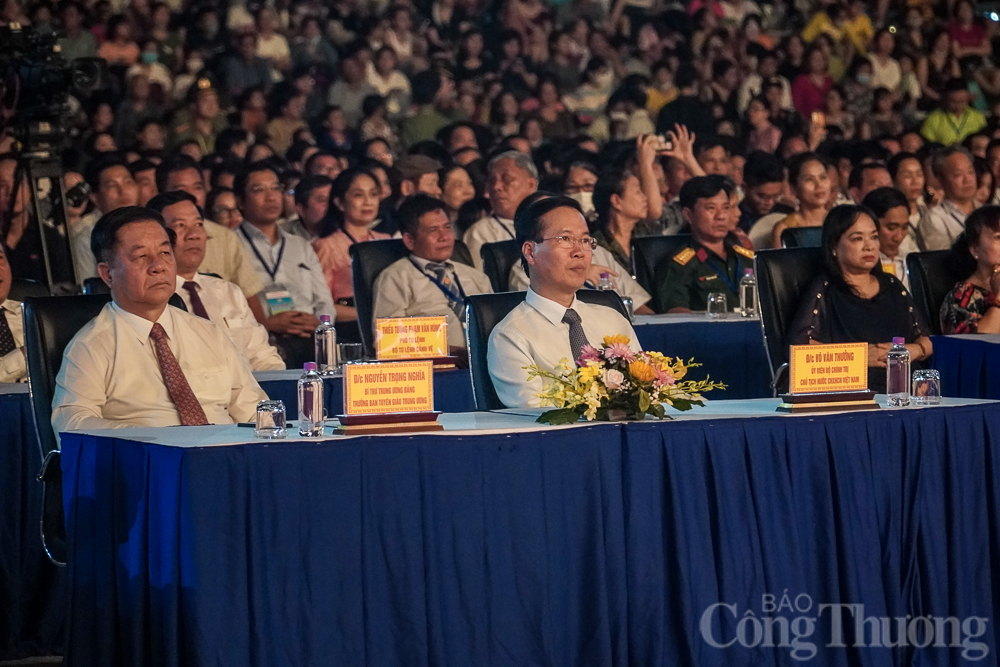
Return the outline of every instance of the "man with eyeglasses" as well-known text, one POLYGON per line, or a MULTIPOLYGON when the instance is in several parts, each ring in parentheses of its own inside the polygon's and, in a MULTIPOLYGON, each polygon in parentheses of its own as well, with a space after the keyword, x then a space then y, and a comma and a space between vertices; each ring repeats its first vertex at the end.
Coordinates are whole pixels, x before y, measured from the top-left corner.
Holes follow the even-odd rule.
POLYGON ((278 222, 283 213, 284 189, 277 173, 267 161, 259 161, 249 165, 236 177, 235 190, 245 220, 238 229, 239 236, 251 258, 251 263, 264 283, 263 302, 265 317, 262 323, 275 337, 274 342, 283 352, 289 368, 299 367, 313 358, 312 336, 322 314, 334 314, 335 310, 330 290, 324 277, 319 260, 308 241, 279 229, 278 222))
POLYGON ((725 294, 728 310, 739 305, 739 282, 746 269, 753 269, 754 252, 739 245, 735 236, 729 234, 731 223, 731 197, 734 188, 731 179, 718 175, 691 178, 680 190, 680 205, 685 220, 690 225, 691 239, 685 248, 664 263, 658 272, 661 308, 667 313, 688 313, 706 310, 709 293, 725 294))
POLYGON ((581 302, 575 294, 585 283, 596 241, 590 236, 586 220, 578 203, 564 195, 540 199, 524 207, 515 218, 516 237, 529 278, 526 298, 493 329, 488 342, 488 369, 499 398, 507 407, 539 407, 543 382, 540 377, 529 380, 525 366, 534 365, 551 372, 564 360, 570 363, 579 358, 584 345, 600 345, 605 337, 620 334, 629 338, 629 346, 635 353, 641 350, 629 321, 613 308, 581 302))
POLYGON ((450 261, 456 240, 454 231, 441 200, 425 194, 417 194, 405 200, 398 210, 397 219, 404 243, 410 252, 409 256, 395 262, 380 273, 374 285, 374 318, 446 315, 448 319, 448 342, 451 354, 463 361, 466 355, 464 331, 465 319, 464 301, 466 296, 492 292, 491 283, 484 273, 466 265, 450 261))

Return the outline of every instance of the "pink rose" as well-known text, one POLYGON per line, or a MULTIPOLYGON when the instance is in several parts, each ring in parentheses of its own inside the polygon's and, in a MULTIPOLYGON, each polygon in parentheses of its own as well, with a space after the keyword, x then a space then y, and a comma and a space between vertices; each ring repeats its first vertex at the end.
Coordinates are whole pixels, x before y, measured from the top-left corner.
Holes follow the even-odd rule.
POLYGON ((625 379, 624 374, 618 370, 612 369, 604 371, 604 384, 609 391, 613 391, 620 388, 625 379))

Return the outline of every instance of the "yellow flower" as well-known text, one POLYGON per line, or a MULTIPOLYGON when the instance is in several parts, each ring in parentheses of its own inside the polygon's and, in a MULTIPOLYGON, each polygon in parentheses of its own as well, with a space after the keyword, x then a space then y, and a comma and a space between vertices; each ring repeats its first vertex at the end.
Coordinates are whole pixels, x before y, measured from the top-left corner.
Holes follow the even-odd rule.
POLYGON ((642 383, 649 383, 653 381, 656 376, 653 368, 645 362, 638 360, 636 360, 629 365, 629 371, 635 380, 642 383))
POLYGON ((624 335, 618 334, 613 335, 604 337, 603 342, 604 346, 609 346, 618 343, 625 345, 628 345, 630 341, 630 338, 624 335))
POLYGON ((579 382, 589 382, 594 380, 600 376, 600 368, 596 365, 588 365, 578 369, 579 382))

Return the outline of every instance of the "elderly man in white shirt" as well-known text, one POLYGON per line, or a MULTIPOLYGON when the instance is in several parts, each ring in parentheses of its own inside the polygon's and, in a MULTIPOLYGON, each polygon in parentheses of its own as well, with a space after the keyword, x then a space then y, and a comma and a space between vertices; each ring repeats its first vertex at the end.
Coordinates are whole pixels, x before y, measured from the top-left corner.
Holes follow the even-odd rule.
POLYGON ((539 407, 543 381, 539 378, 528 380, 525 366, 536 365, 545 370, 554 370, 559 362, 577 360, 584 344, 600 345, 605 336, 622 334, 628 337, 632 351, 641 351, 629 321, 613 308, 584 303, 576 298, 576 293, 585 283, 596 241, 589 234, 587 223, 577 203, 566 197, 550 197, 533 202, 517 218, 517 239, 521 244, 523 259, 527 263, 530 283, 525 302, 519 305, 493 329, 488 342, 488 369, 499 398, 507 407, 539 407))
POLYGON ((52 424, 56 434, 71 430, 154 426, 224 424, 251 420, 258 401, 266 398, 247 365, 220 327, 205 319, 167 305, 175 289, 176 268, 168 230, 159 214, 146 208, 126 207, 101 217, 94 229, 91 242, 102 280, 111 287, 113 301, 79 331, 66 348, 53 399, 52 424))
POLYGON ((26 367, 24 349, 23 324, 21 314, 21 303, 8 299, 12 280, 12 273, 2 245, 0 243, 0 383, 20 382, 26 379, 26 367))
POLYGON ((177 268, 176 291, 185 303, 189 312, 214 322, 223 329, 238 351, 245 356, 254 371, 273 370, 285 370, 285 365, 276 348, 269 344, 267 330, 256 320, 238 286, 215 276, 197 273, 203 261, 207 240, 202 215, 193 196, 183 191, 159 194, 148 202, 147 207, 161 213, 168 228, 175 232, 174 253, 177 268))
POLYGON ((397 261, 381 272, 374 285, 374 318, 444 315, 448 318, 448 340, 450 354, 464 358, 466 351, 464 334, 465 316, 464 300, 466 296, 492 292, 491 284, 484 273, 466 265, 449 261, 455 245, 455 235, 442 201, 425 194, 418 194, 409 198, 400 206, 397 216, 403 241, 411 255, 397 261))
POLYGON ((484 244, 515 239, 514 223, 513 219, 520 203, 529 195, 535 192, 538 186, 538 172, 530 157, 518 151, 507 151, 496 156, 490 161, 486 193, 492 209, 492 214, 471 225, 464 235, 463 240, 470 252, 476 269, 481 271, 483 267, 481 249, 484 244))
POLYGON ((944 191, 944 198, 939 205, 928 210, 920 222, 917 230, 919 247, 926 251, 949 249, 964 231, 966 217, 976 208, 975 197, 978 187, 972 155, 964 148, 955 146, 945 149, 932 158, 932 170, 939 180, 944 191))

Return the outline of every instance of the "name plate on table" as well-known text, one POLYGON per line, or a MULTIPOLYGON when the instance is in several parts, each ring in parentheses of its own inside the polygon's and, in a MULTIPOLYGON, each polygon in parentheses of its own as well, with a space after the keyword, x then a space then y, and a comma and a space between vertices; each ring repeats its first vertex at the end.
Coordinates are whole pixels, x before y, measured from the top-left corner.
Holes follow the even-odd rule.
POLYGON ((836 344, 791 346, 789 362, 789 393, 781 396, 783 402, 777 410, 787 412, 814 412, 836 410, 855 410, 878 409, 873 392, 868 389, 868 343, 844 343, 836 344))
POLYGON ((425 317, 381 318, 376 320, 375 334, 376 356, 379 361, 386 361, 420 359, 433 359, 435 369, 454 368, 456 359, 449 355, 447 328, 447 318, 443 316, 429 316, 425 317))
POLYGON ((438 430, 443 428, 437 421, 438 412, 433 410, 433 361, 413 361, 345 364, 343 376, 344 415, 337 415, 341 425, 335 431, 342 434, 364 434, 438 430))

